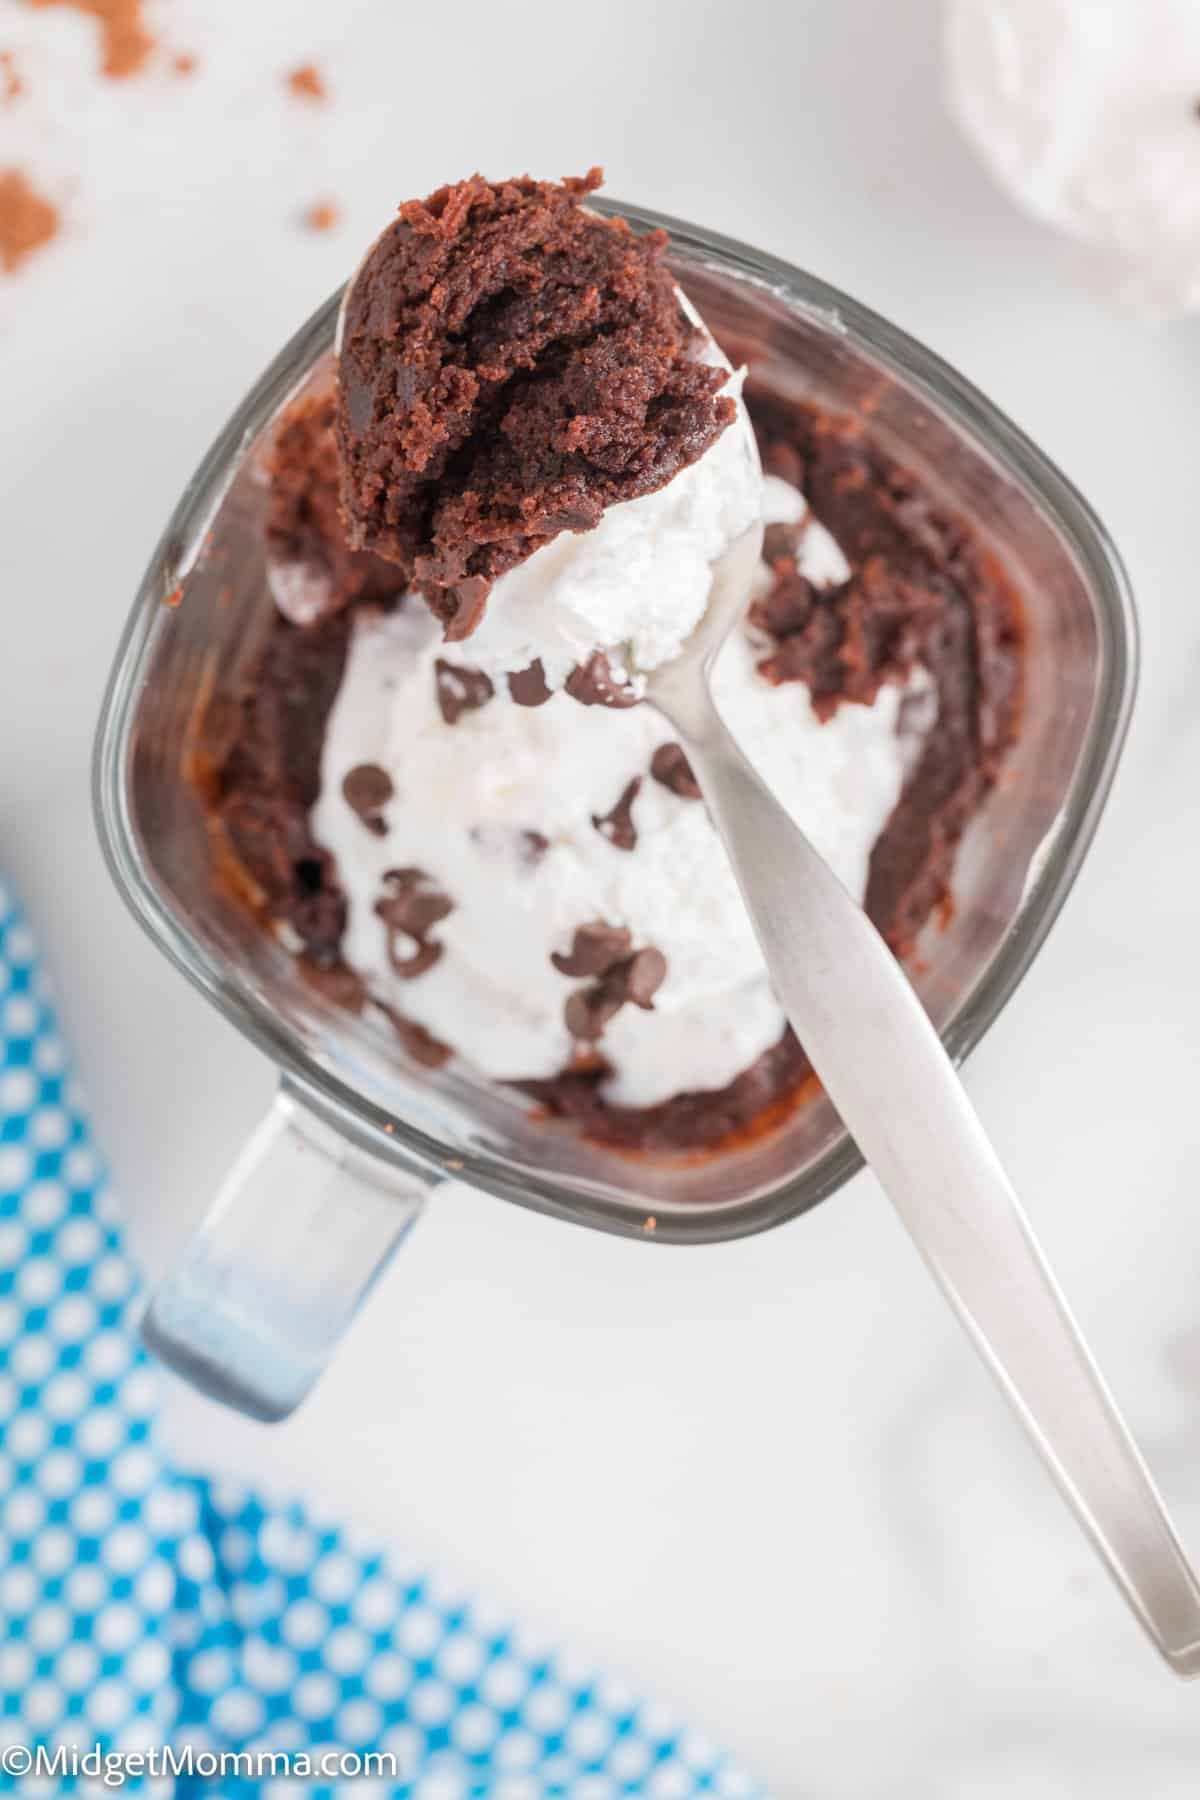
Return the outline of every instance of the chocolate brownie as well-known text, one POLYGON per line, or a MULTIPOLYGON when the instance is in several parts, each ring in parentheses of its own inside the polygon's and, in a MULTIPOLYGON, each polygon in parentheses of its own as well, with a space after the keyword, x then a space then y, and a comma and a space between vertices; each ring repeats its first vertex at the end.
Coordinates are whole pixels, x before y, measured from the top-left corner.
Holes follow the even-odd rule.
POLYGON ((405 589, 405 580, 394 565, 365 551, 350 549, 341 523, 339 494, 340 470, 334 427, 335 402, 332 394, 312 394, 304 397, 290 408, 273 437, 264 471, 269 494, 265 531, 270 582, 279 606, 295 623, 306 624, 340 610, 352 600, 389 600, 405 589))
POLYGON ((656 491, 707 449, 736 413, 732 399, 718 394, 727 373, 699 359, 704 337, 685 317, 665 262, 666 234, 635 235, 624 221, 599 218, 582 204, 602 178, 594 171, 558 185, 524 178, 492 185, 479 175, 402 206, 357 273, 347 300, 339 359, 338 436, 347 542, 395 562, 424 595, 451 640, 468 636, 483 615, 493 581, 559 533, 593 528, 607 505, 656 491))
MULTIPOLYGON (((769 527, 765 548, 772 579, 753 612, 763 677, 774 684, 804 683, 821 717, 850 702, 869 702, 884 682, 900 680, 918 664, 928 670, 937 689, 937 717, 871 857, 866 909, 897 954, 906 954, 928 918, 949 903, 952 864, 961 833, 984 799, 1017 728, 1021 694, 1022 645, 1019 602, 1001 571, 964 526, 941 507, 921 482, 878 447, 867 424, 788 399, 752 382, 747 395, 765 467, 807 492, 813 514, 836 538, 851 570, 846 580, 818 590, 799 574, 797 551, 804 525, 769 527)), ((343 609, 302 630, 280 617, 245 697, 237 738, 217 777, 212 806, 262 893, 265 917, 290 923, 303 941, 307 971, 362 995, 340 958, 345 906, 332 860, 313 842, 308 815, 318 790, 321 744, 346 657, 350 618, 343 609)), ((555 1078, 516 1084, 550 1113, 574 1120, 594 1138, 634 1149, 694 1150, 716 1146, 783 1113, 812 1073, 790 1029, 776 1044, 719 1091, 682 1092, 653 1107, 620 1107, 605 1099, 606 1062, 593 1050, 555 1078)), ((664 742, 647 767, 644 777, 699 805, 698 790, 681 747, 664 742)), ((578 1009, 581 1042, 615 996, 607 963, 578 1009)), ((329 416, 324 421, 311 472, 324 497, 305 514, 328 522, 329 416)), ((486 700, 458 672, 439 700, 444 720, 486 700)), ((597 824, 618 849, 629 847, 630 807, 625 793, 597 824)), ((621 940, 608 957, 630 999, 633 946, 621 940)), ((379 772, 353 771, 367 812, 380 805, 379 772)), ((289 461, 283 478, 293 508, 304 500, 301 471, 289 461)), ((335 528, 325 552, 330 568, 350 554, 335 528)), ((350 600, 354 607, 372 603, 368 587, 350 600)), ((411 1053, 411 1023, 395 1021, 411 1053)), ((431 1039, 430 1063, 449 1052, 431 1039)))

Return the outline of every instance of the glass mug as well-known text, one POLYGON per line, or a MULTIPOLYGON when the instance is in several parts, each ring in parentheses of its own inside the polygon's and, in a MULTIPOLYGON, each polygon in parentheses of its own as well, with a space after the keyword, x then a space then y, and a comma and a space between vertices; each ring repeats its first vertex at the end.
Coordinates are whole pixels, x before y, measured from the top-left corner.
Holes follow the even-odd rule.
MULTIPOLYGON (((773 1130, 724 1152, 693 1156, 618 1153, 531 1113, 527 1102, 450 1065, 434 1072, 411 1064, 388 1026, 348 1014, 307 982, 290 953, 218 879, 217 853, 191 773, 222 702, 232 699, 271 618, 259 526, 265 497, 255 460, 281 409, 329 370, 339 297, 332 297, 279 355, 220 435, 180 500, 142 582, 116 660, 97 737, 94 777, 99 834, 112 875, 133 912, 168 956, 280 1069, 279 1094, 178 1265, 157 1289, 142 1328, 152 1349, 204 1391, 264 1421, 285 1417, 310 1388, 373 1280, 418 1215, 426 1193, 450 1177, 558 1218, 659 1244, 716 1242, 776 1226, 832 1195, 862 1162, 819 1091, 773 1130)), ((1028 439, 955 372, 905 334, 819 280, 745 245, 612 201, 598 209, 671 234, 671 269, 710 327, 773 384, 846 412, 870 410, 872 433, 1000 556, 1022 595, 1029 635, 1022 735, 997 786, 967 832, 955 863, 953 918, 930 924, 917 946, 910 977, 952 1056, 961 1061, 981 1038, 1028 968, 1072 885, 1109 788, 1128 720, 1135 680, 1136 628, 1127 582, 1112 546, 1085 502, 1028 439)))

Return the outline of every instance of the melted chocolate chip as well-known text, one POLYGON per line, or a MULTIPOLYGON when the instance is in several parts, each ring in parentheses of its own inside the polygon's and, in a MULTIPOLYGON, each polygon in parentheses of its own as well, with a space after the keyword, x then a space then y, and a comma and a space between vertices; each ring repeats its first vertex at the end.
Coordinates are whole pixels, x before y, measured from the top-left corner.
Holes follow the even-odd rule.
POLYGON ((685 753, 679 743, 669 742, 658 747, 652 756, 650 770, 652 778, 682 799, 702 799, 701 791, 685 753))
POLYGON ((539 658, 524 670, 508 675, 509 694, 515 703, 527 707, 538 707, 551 698, 551 691, 546 682, 543 664, 539 658))
POLYGON ((449 663, 439 658, 435 663, 435 688, 437 701, 442 718, 447 725, 454 725, 462 714, 482 707, 494 695, 494 686, 489 677, 482 671, 449 663))
POLYGON ((394 787, 391 778, 381 766, 367 763, 352 768, 343 779, 342 792, 347 804, 369 830, 380 837, 386 833, 386 824, 381 810, 394 795, 394 787))
POLYGON ((571 950, 567 954, 553 952, 550 959, 554 967, 562 974, 569 977, 602 975, 629 954, 632 941, 629 930, 598 921, 580 926, 575 931, 571 950))
POLYGON ((566 692, 581 704, 624 708, 638 703, 638 697, 626 683, 618 680, 605 653, 597 649, 584 663, 577 666, 568 677, 565 686, 566 692))
POLYGON ((632 808, 642 784, 641 776, 632 779, 626 786, 616 804, 608 815, 592 815, 592 823, 602 836, 617 849, 631 851, 636 847, 637 833, 632 816, 632 808))

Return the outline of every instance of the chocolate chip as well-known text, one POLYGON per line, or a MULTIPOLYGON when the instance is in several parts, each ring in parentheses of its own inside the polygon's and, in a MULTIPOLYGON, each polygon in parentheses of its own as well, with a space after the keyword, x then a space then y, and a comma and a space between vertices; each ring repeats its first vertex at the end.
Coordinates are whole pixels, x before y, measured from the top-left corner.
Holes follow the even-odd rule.
POLYGON ((608 815, 592 815, 592 823, 605 839, 616 848, 631 852, 637 845, 637 832, 632 817, 632 808, 642 784, 641 776, 632 779, 626 786, 616 804, 608 815))
POLYGON ((532 866, 538 863, 550 848, 550 840, 543 834, 533 829, 523 829, 520 834, 523 852, 523 860, 532 866))
MULTIPOLYGON (((606 1026, 627 1001, 645 1010, 653 1010, 653 997, 663 983, 667 968, 665 956, 655 948, 647 947, 608 965, 590 987, 578 990, 569 997, 564 1008, 564 1021, 571 1036, 577 1040, 593 1042, 601 1036, 606 1026)), ((604 941, 606 953, 618 935, 628 941, 628 933, 601 926, 608 937, 606 942, 595 932, 592 941, 597 947, 593 955, 600 955, 599 945, 604 941)), ((585 939, 584 957, 571 959, 578 963, 589 958, 589 946, 585 939)), ((564 959, 554 957, 555 965, 561 969, 564 959)), ((585 972, 579 967, 568 972, 585 972)))
POLYGON ((435 663, 435 688, 437 701, 444 723, 454 725, 462 714, 482 707, 494 694, 494 686, 489 677, 482 671, 449 663, 439 658, 435 663))
POLYGON ((385 925, 389 961, 394 972, 403 980, 414 979, 434 966, 443 953, 443 945, 427 937, 431 927, 453 911, 453 903, 433 882, 425 872, 417 868, 387 870, 383 877, 390 890, 375 902, 374 910, 385 925))
POLYGON ((526 669, 511 674, 507 677, 510 696, 516 704, 527 707, 538 707, 551 698, 551 691, 546 682, 542 661, 538 658, 526 669))
POLYGON ((430 928, 453 911, 453 902, 442 892, 425 872, 417 868, 387 870, 383 877, 390 891, 375 903, 375 912, 389 927, 417 939, 423 938, 430 928))
POLYGON ((564 1007, 564 1022, 569 1033, 574 1039, 592 1042, 601 1036, 606 1025, 619 1010, 623 1002, 622 997, 607 992, 602 984, 595 987, 578 991, 569 996, 564 1007))
POLYGON ((681 798, 700 799, 702 794, 685 753, 679 743, 669 742, 658 747, 652 756, 650 770, 653 779, 681 798))
POLYGON ((455 608, 444 625, 444 636, 447 642, 462 641, 475 630, 483 616, 491 586, 490 582, 482 576, 468 576, 448 591, 446 598, 455 608))
POLYGON ((554 967, 563 975, 571 977, 600 975, 628 956, 633 941, 627 928, 613 926, 598 921, 580 926, 575 931, 571 951, 566 954, 553 952, 550 959, 554 967))
POLYGON ((661 986, 667 971, 666 958, 659 949, 647 947, 640 950, 621 967, 624 998, 645 1010, 653 1010, 653 996, 661 986))
POLYGON ((606 654, 598 649, 584 663, 577 666, 568 677, 565 684, 566 692, 583 705, 603 705, 621 709, 638 703, 638 695, 631 690, 628 684, 617 679, 606 654))
POLYGON ((347 803, 359 819, 376 835, 386 835, 386 824, 381 811, 394 794, 393 782, 385 769, 377 765, 368 763, 355 766, 347 773, 342 782, 342 793, 347 803))

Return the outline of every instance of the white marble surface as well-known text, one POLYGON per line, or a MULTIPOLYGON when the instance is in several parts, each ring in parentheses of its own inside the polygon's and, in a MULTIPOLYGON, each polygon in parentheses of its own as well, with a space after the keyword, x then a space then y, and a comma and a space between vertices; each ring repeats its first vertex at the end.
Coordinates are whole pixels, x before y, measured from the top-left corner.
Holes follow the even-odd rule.
MULTIPOLYGON (((1195 804, 1200 734, 1194 473, 1200 416, 1200 344, 1194 326, 1148 331, 1077 284, 1069 250, 1009 209, 952 133, 938 96, 936 10, 924 0, 611 2, 591 32, 547 0, 512 7, 180 0, 157 14, 205 66, 189 85, 162 74, 98 92, 85 22, 0 0, 0 45, 28 42, 29 103, 0 111, 0 159, 44 171, 69 219, 62 241, 0 288, 0 582, 7 626, 0 661, 0 852, 35 915, 142 1256, 153 1269, 179 1246, 271 1088, 270 1072, 143 942, 106 882, 89 820, 85 765, 103 678, 132 589, 162 518, 219 423, 278 343, 329 289, 395 199, 467 170, 569 172, 606 159, 612 191, 721 227, 812 266, 926 339, 982 385, 1057 457, 1101 509, 1127 558, 1143 610, 1146 674, 1125 768, 1090 862, 1048 948, 970 1069, 970 1085, 1193 1545, 1200 1549, 1200 1250, 1195 804), (327 67, 335 102, 306 110, 280 92, 279 72, 312 53, 327 67), (345 228, 322 238, 295 228, 295 209, 328 193, 346 205, 345 228)), ((760 1766, 779 1795, 874 1800, 1192 1800, 1200 1787, 1200 1697, 1158 1667, 1070 1524, 867 1178, 813 1215, 763 1239, 674 1253, 572 1231, 459 1189, 441 1198, 381 1286, 312 1403, 282 1429, 254 1428, 176 1390, 169 1425, 182 1455, 306 1490, 544 1619, 690 1712, 760 1766)))

